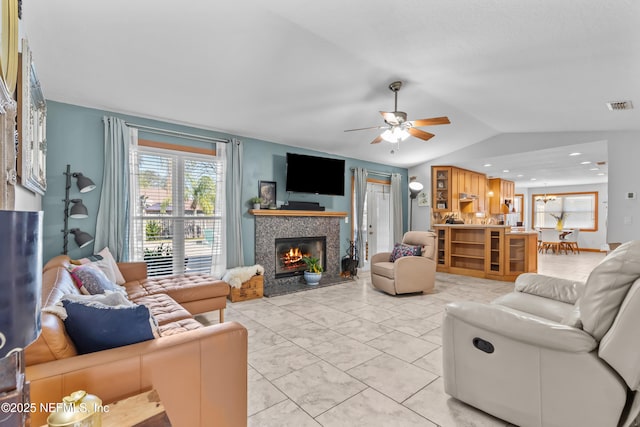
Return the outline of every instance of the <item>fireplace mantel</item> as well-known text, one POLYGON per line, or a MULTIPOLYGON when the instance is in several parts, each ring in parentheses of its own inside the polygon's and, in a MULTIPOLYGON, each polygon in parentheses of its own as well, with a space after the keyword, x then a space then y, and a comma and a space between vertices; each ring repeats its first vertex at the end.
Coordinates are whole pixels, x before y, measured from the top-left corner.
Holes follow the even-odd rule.
POLYGON ((297 210, 264 209, 260 209, 254 210, 252 209, 248 211, 250 214, 258 216, 286 216, 309 217, 346 217, 348 216, 347 212, 319 211, 297 210))

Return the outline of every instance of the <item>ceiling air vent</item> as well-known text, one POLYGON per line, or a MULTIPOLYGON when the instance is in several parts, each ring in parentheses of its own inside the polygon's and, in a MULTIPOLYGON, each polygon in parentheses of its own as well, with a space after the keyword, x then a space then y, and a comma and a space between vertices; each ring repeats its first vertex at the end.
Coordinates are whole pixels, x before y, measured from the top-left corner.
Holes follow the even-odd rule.
POLYGON ((619 101, 609 102, 606 104, 609 110, 613 111, 620 110, 628 110, 633 109, 633 105, 631 101, 627 100, 628 101, 619 101))

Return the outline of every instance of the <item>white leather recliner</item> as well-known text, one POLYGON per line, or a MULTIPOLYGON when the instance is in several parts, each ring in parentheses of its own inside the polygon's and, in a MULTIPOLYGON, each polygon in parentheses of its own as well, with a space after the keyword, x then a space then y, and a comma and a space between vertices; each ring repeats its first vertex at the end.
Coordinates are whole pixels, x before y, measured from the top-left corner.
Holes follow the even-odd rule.
POLYGON ((520 275, 515 284, 515 291, 487 304, 464 301, 446 305, 443 323, 443 373, 446 393, 488 413, 522 427, 606 427, 628 427, 640 412, 640 281, 640 240, 624 243, 611 253, 593 270, 585 283, 577 282, 530 273, 520 275))

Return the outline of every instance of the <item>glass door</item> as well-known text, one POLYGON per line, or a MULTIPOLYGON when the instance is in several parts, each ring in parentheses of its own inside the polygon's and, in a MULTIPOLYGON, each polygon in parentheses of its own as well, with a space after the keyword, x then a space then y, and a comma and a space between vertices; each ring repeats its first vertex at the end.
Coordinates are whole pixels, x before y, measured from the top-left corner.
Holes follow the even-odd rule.
POLYGON ((386 184, 368 182, 367 187, 367 194, 365 202, 364 222, 367 230, 366 234, 367 238, 364 270, 368 270, 369 266, 369 261, 372 255, 381 252, 389 252, 393 249, 392 232, 392 217, 390 190, 390 185, 386 184))

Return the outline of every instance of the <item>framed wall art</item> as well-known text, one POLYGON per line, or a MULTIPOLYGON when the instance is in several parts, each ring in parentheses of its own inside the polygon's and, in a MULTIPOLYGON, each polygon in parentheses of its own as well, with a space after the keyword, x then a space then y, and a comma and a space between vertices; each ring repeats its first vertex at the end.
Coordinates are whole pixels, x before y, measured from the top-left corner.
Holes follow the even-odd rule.
POLYGON ((262 200, 261 209, 267 209, 273 206, 274 208, 276 205, 276 182, 270 181, 259 181, 259 196, 262 200))
POLYGON ((18 90, 18 172, 22 185, 32 191, 44 195, 47 187, 46 178, 46 153, 47 149, 46 136, 46 104, 35 69, 27 39, 25 37, 22 41, 22 53, 20 59, 20 72, 18 90))

